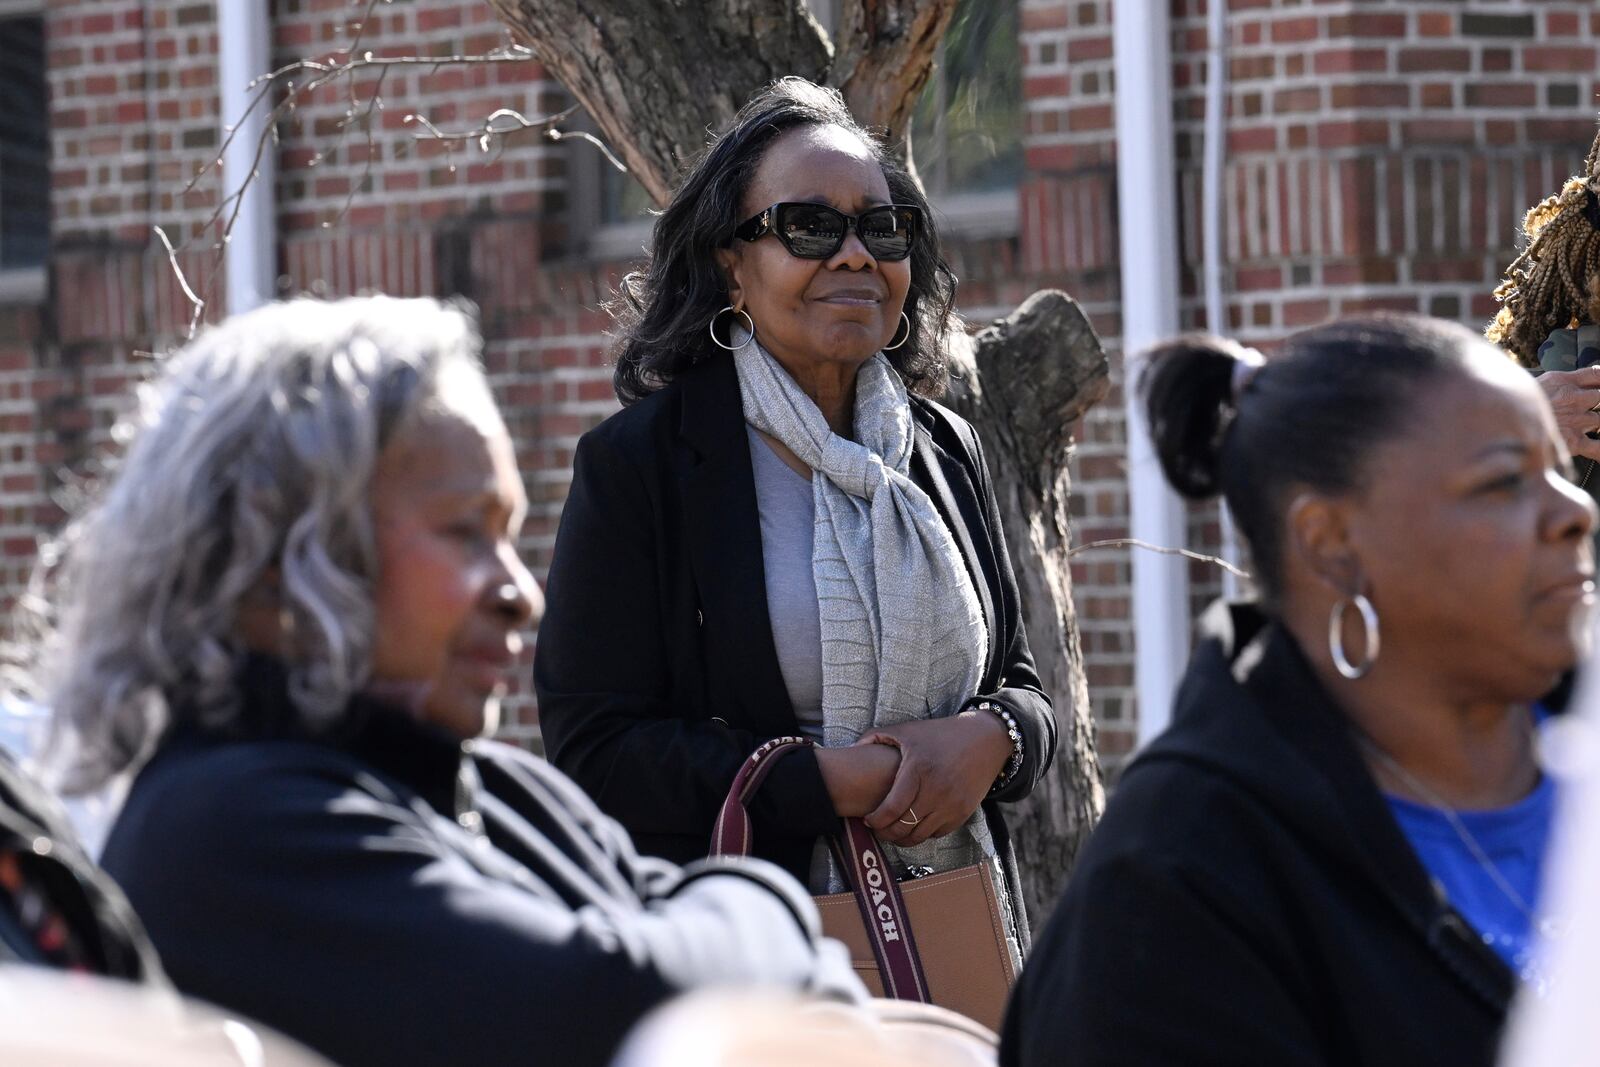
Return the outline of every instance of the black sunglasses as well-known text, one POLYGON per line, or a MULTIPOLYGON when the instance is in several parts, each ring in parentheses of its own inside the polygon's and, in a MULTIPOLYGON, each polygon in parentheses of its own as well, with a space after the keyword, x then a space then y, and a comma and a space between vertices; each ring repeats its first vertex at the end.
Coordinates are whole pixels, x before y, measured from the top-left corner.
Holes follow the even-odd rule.
POLYGON ((869 253, 880 261, 904 260, 911 252, 921 225, 922 216, 919 207, 908 205, 889 205, 873 208, 853 217, 821 203, 782 202, 773 205, 738 226, 734 235, 750 243, 769 233, 778 237, 790 254, 798 258, 818 260, 832 258, 839 250, 852 227, 869 253))

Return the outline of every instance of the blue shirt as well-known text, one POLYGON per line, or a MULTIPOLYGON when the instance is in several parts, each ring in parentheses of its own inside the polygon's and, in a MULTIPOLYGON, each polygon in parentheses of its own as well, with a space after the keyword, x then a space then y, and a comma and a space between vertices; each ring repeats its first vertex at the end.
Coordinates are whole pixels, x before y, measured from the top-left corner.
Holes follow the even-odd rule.
MULTIPOLYGON (((1538 939, 1526 912, 1509 899, 1443 814, 1434 808, 1386 794, 1391 811, 1427 871, 1442 884, 1451 903, 1520 978, 1528 978, 1538 939)), ((1547 844, 1553 821, 1556 791, 1553 779, 1544 775, 1534 790, 1524 799, 1501 809, 1457 811, 1462 825, 1530 910, 1537 908, 1547 844)))

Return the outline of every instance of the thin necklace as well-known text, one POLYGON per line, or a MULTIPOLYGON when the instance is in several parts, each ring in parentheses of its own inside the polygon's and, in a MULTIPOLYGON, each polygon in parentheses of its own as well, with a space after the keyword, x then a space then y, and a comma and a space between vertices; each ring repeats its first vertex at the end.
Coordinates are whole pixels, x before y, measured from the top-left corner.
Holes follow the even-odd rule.
POLYGON ((1411 773, 1363 732, 1357 732, 1357 740, 1377 759, 1430 807, 1444 817, 1468 851, 1494 884, 1538 932, 1548 937, 1559 933, 1559 925, 1552 919, 1538 917, 1522 896, 1508 880, 1464 824, 1455 810, 1443 801, 1440 796, 1411 773))

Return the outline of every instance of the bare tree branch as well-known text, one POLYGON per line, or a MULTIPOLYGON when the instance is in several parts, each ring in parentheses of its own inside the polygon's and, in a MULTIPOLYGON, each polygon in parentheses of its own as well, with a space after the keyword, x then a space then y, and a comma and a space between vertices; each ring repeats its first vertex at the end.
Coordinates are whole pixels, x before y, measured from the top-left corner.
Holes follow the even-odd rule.
POLYGON ((584 108, 655 203, 665 206, 682 165, 705 147, 709 129, 724 127, 755 90, 780 76, 795 74, 826 84, 830 57, 828 39, 803 0, 725 0, 691 5, 644 0, 489 0, 502 19, 584 108), (694 11, 694 19, 685 18, 686 7, 694 11))
POLYGON ((1249 572, 1220 557, 1190 550, 1158 545, 1134 538, 1116 538, 1095 541, 1072 547, 1067 554, 1071 557, 1090 550, 1117 548, 1135 548, 1155 553, 1176 556, 1216 566, 1242 580, 1248 581, 1252 577, 1249 572))
POLYGON ((179 283, 183 292, 193 307, 188 333, 191 338, 197 327, 207 302, 196 294, 190 285, 177 259, 177 251, 161 226, 154 226, 153 230, 166 251, 170 267, 179 283))
MULTIPOLYGON (((181 289, 193 308, 186 336, 192 337, 204 315, 247 190, 259 177, 263 155, 278 143, 280 124, 297 116, 297 109, 322 87, 342 81, 350 87, 348 107, 338 123, 339 141, 331 147, 317 152, 309 165, 316 166, 345 149, 350 128, 360 127, 364 133, 365 165, 336 212, 321 223, 326 229, 347 214, 357 196, 368 189, 376 160, 382 154, 373 127, 375 113, 384 110, 382 91, 389 73, 398 69, 423 68, 433 72, 447 67, 529 63, 536 60, 531 50, 510 42, 487 53, 438 56, 380 56, 358 51, 376 6, 391 0, 367 0, 351 43, 320 58, 297 59, 251 80, 249 103, 224 136, 215 158, 195 172, 179 193, 187 197, 214 171, 226 182, 236 177, 222 174, 223 159, 248 117, 259 107, 269 107, 267 121, 256 143, 249 171, 217 203, 207 217, 175 245, 164 231, 156 229, 181 289), (178 267, 178 258, 199 236, 216 232, 210 250, 216 254, 212 268, 206 271, 198 292, 178 267), (364 101, 357 90, 359 74, 377 72, 364 101)), ((511 108, 500 108, 470 130, 443 131, 421 114, 407 114, 405 124, 415 124, 412 141, 441 141, 454 171, 454 152, 471 141, 483 152, 503 149, 505 139, 524 130, 538 130, 550 141, 574 137, 593 143, 615 167, 627 170, 612 152, 592 134, 560 131, 555 126, 575 114, 576 105, 549 116, 531 118, 511 108)))

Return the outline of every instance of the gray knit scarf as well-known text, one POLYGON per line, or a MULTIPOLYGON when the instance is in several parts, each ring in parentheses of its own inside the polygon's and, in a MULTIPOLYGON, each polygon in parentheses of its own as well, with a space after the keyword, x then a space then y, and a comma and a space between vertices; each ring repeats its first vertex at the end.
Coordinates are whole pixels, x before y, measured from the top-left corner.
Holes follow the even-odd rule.
MULTIPOLYGON (((932 500, 908 475, 914 440, 908 397, 901 378, 880 353, 861 366, 856 379, 854 441, 833 434, 819 408, 777 362, 754 340, 734 352, 746 421, 781 442, 813 470, 815 512, 813 569, 820 609, 823 680, 823 734, 825 746, 848 746, 871 729, 913 720, 954 715, 976 691, 987 656, 989 636, 976 590, 957 546, 932 500)), ((915 865, 944 871, 975 863, 996 853, 981 807, 959 831, 911 848, 884 847, 889 860, 899 868, 915 865)), ((828 891, 844 889, 838 870, 830 868, 828 891)))

